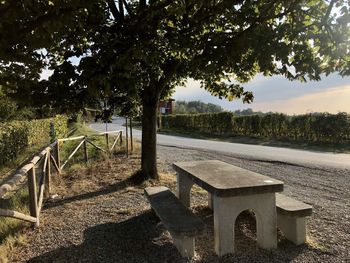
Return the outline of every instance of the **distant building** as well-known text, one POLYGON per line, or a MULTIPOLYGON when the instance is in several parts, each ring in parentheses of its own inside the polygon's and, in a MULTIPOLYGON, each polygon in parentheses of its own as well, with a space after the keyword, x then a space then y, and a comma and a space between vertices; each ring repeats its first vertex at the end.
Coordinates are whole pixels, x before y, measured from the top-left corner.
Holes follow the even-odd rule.
POLYGON ((175 100, 171 98, 167 100, 160 100, 159 103, 159 111, 160 113, 165 115, 170 114, 172 114, 173 110, 173 101, 175 101, 175 100))

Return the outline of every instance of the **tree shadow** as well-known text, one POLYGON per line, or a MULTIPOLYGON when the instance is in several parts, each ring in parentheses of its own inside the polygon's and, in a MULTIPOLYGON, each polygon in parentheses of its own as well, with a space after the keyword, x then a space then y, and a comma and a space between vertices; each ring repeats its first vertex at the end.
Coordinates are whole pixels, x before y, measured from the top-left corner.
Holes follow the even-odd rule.
MULTIPOLYGON (((84 231, 84 241, 82 244, 63 247, 47 252, 28 261, 33 263, 38 262, 130 262, 142 262, 163 263, 167 262, 180 263, 188 262, 189 261, 181 256, 172 242, 163 225, 159 223, 158 217, 150 210, 139 215, 118 223, 106 223, 89 228, 84 231)), ((200 236, 196 238, 196 262, 285 262, 290 262, 300 257, 312 258, 320 256, 324 256, 324 252, 306 245, 296 246, 286 240, 279 234, 279 241, 277 250, 265 250, 258 247, 256 243, 255 217, 249 213, 243 213, 237 220, 237 225, 235 229, 236 234, 235 253, 219 257, 215 254, 214 245, 213 215, 211 209, 199 207, 195 209, 197 214, 205 223, 207 227, 204 233, 200 236)))
POLYGON ((85 193, 68 197, 57 200, 53 200, 46 203, 45 204, 44 209, 47 209, 63 205, 69 203, 82 200, 93 198, 103 195, 106 195, 111 193, 120 191, 132 185, 135 185, 133 180, 129 178, 129 179, 124 180, 107 186, 97 191, 85 193))
POLYGON ((84 243, 67 247, 63 247, 46 253, 31 259, 27 262, 120 262, 153 262, 157 263, 170 262, 186 262, 177 251, 175 247, 164 233, 164 229, 162 224, 157 224, 158 219, 150 210, 140 215, 118 223, 108 223, 95 226, 84 231, 84 243))

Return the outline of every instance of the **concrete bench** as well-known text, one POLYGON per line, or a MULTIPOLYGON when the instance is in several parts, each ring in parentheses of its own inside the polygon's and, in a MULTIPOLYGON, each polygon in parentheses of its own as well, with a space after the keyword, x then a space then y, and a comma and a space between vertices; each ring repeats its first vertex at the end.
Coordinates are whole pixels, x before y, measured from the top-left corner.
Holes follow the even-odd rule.
POLYGON ((277 225, 280 229, 288 240, 292 241, 294 244, 298 245, 302 244, 306 242, 306 217, 312 215, 312 207, 300 201, 291 198, 281 194, 276 194, 277 225))
POLYGON ((204 228, 204 223, 187 208, 179 200, 169 189, 163 186, 158 187, 149 187, 145 189, 145 194, 149 201, 153 209, 170 233, 174 241, 174 244, 183 257, 194 257, 195 236, 201 233, 204 228))

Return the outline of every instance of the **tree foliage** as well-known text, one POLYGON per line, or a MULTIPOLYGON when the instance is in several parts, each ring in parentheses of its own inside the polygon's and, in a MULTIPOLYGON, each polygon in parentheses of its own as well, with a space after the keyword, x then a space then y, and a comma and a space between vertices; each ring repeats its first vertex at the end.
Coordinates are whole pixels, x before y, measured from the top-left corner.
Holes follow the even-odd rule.
MULTIPOLYGON (((242 116, 259 115, 263 115, 267 114, 260 111, 257 111, 257 112, 250 108, 245 108, 247 109, 237 110, 236 110, 233 112, 235 116, 242 116)), ((272 113, 271 111, 270 113, 272 113)))
POLYGON ((342 75, 350 74, 349 35, 349 2, 345 0, 320 0, 304 1, 266 0, 262 1, 250 0, 149 0, 96 0, 92 1, 72 0, 30 1, 22 0, 16 1, 2 0, 0 4, 0 82, 13 96, 26 101, 30 98, 33 102, 61 108, 77 107, 92 98, 104 98, 120 94, 139 99, 143 109, 142 168, 147 176, 156 176, 155 133, 157 106, 159 99, 170 94, 176 85, 183 85, 188 77, 201 81, 201 86, 216 96, 230 100, 241 98, 245 102, 252 102, 253 94, 241 86, 260 72, 267 76, 282 75, 291 80, 319 80, 322 73, 337 71, 342 75), (49 80, 36 85, 40 72, 47 65, 55 72, 49 80))
POLYGON ((182 101, 176 101, 174 107, 173 113, 176 114, 195 113, 207 113, 222 112, 223 110, 224 109, 220 106, 212 103, 206 103, 199 101, 188 101, 190 102, 182 101))
POLYGON ((197 1, 119 1, 88 1, 74 0, 70 1, 55 0, 51 1, 2 1, 0 5, 1 21, 0 34, 1 82, 13 88, 21 88, 21 95, 26 88, 31 87, 30 82, 38 79, 38 74, 45 66, 50 65, 60 77, 71 81, 58 83, 80 94, 82 87, 79 88, 73 73, 79 74, 83 84, 93 90, 90 95, 102 89, 107 93, 112 93, 126 85, 129 92, 132 86, 142 90, 149 85, 161 93, 166 93, 175 85, 183 82, 189 76, 202 81, 202 85, 215 95, 231 99, 245 94, 246 101, 251 99, 250 93, 245 93, 237 83, 249 81, 256 73, 262 72, 266 75, 281 74, 290 79, 319 79, 321 74, 337 71, 344 75, 349 74, 349 9, 348 2, 343 0, 333 1, 316 0, 312 1, 197 1), (82 57, 78 66, 73 65, 71 60, 76 57, 82 57), (237 81, 231 85, 220 81, 224 79, 237 81), (333 14, 336 7, 339 14, 333 14))
POLYGON ((23 107, 19 105, 16 101, 9 97, 1 93, 1 86, 0 89, 0 121, 2 122, 4 121, 15 120, 32 119, 36 117, 35 109, 30 107, 23 107))

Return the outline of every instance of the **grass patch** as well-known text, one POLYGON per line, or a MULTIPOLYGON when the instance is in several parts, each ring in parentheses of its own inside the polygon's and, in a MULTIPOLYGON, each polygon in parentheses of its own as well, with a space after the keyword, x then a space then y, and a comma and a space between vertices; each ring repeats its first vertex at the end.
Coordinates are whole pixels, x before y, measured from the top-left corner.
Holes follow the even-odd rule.
MULTIPOLYGON (((26 222, 11 218, 1 217, 0 226, 0 263, 8 262, 8 256, 11 252, 15 246, 19 245, 24 243, 25 237, 21 233, 25 226, 29 226, 26 222)), ((15 210, 27 214, 29 213, 28 204, 28 190, 25 188, 23 188, 10 198, 11 199, 1 200, 0 206, 3 209, 15 210)))
POLYGON ((318 250, 319 250, 324 253, 327 253, 328 251, 327 247, 324 245, 319 243, 315 240, 309 236, 307 236, 306 244, 312 248, 318 250))
POLYGON ((279 140, 249 137, 226 135, 210 134, 202 133, 195 131, 187 131, 176 129, 163 129, 157 132, 161 134, 179 136, 207 140, 221 141, 233 143, 237 143, 258 145, 299 149, 316 151, 323 152, 346 153, 350 153, 350 143, 345 144, 323 143, 302 142, 294 141, 283 141, 279 140))
MULTIPOLYGON (((97 135, 98 133, 84 125, 79 123, 74 123, 71 127, 72 132, 71 132, 69 137, 74 137, 83 135, 88 136, 88 140, 92 142, 95 145, 107 151, 107 144, 105 135, 97 135)), ((60 152, 61 164, 63 164, 67 159, 73 151, 79 144, 81 140, 74 141, 60 142, 60 152)), ((110 154, 102 151, 98 149, 91 144, 87 143, 87 149, 89 162, 104 160, 109 158, 110 154)), ((72 165, 76 167, 85 163, 84 153, 84 149, 83 144, 64 168, 66 169, 72 165)), ((111 153, 111 156, 118 154, 123 153, 125 146, 121 147, 120 146, 118 141, 114 149, 111 153)), ((110 135, 108 136, 109 140, 109 148, 113 145, 114 141, 117 137, 116 135, 110 135)))
POLYGON ((4 243, 5 244, 0 245, 0 263, 5 263, 9 262, 8 259, 9 254, 15 247, 23 245, 26 243, 26 239, 24 235, 18 234, 14 234, 16 235, 9 235, 6 239, 4 243))

